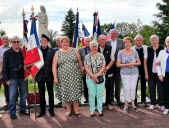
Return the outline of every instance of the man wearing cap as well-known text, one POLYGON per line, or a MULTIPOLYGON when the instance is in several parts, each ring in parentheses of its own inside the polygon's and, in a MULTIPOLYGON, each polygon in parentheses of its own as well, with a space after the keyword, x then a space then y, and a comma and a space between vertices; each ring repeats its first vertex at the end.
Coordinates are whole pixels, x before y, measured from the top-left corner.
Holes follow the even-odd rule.
POLYGON ((46 108, 45 91, 45 83, 47 88, 49 99, 49 113, 51 117, 55 116, 54 109, 54 99, 53 86, 53 82, 52 65, 53 57, 55 53, 55 50, 52 48, 48 46, 48 44, 50 41, 50 39, 44 34, 41 35, 41 41, 40 39, 41 45, 39 48, 40 48, 42 52, 44 61, 44 66, 40 69, 35 78, 38 84, 38 87, 40 95, 40 112, 37 116, 38 118, 44 116, 42 115, 46 114, 46 108))

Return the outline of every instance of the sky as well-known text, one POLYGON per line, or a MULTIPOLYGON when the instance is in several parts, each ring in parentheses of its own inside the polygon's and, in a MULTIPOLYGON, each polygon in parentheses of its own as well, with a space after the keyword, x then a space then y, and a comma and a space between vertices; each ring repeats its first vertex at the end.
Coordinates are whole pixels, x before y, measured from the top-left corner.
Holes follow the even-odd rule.
MULTIPOLYGON (((152 16, 160 11, 156 8, 156 3, 161 2, 161 0, 0 0, 0 20, 1 24, 0 25, 0 29, 4 29, 9 37, 11 37, 15 35, 22 37, 23 33, 22 16, 23 7, 24 9, 26 14, 26 18, 28 21, 30 18, 32 4, 34 8, 35 16, 39 11, 40 13, 40 5, 44 5, 46 9, 49 21, 49 24, 48 29, 51 29, 57 31, 61 34, 60 30, 62 22, 65 20, 65 16, 71 7, 76 15, 77 7, 79 11, 80 21, 84 21, 83 22, 90 33, 92 33, 93 19, 93 14, 96 10, 97 11, 99 15, 100 24, 102 25, 106 23, 122 22, 126 22, 133 23, 131 22, 136 22, 139 18, 143 24, 151 24, 151 21, 157 20, 155 16, 152 16)), ((30 21, 29 21, 28 26, 28 30, 30 30, 30 21)))

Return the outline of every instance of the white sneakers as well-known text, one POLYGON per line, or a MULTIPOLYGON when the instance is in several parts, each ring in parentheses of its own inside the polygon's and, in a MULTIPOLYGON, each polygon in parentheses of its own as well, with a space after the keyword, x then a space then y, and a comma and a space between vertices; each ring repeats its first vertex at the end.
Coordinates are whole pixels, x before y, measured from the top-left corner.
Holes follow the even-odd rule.
POLYGON ((150 105, 149 109, 152 110, 156 109, 155 108, 155 105, 150 105))
POLYGON ((160 106, 161 111, 165 111, 165 106, 160 106))
POLYGON ((169 110, 169 109, 165 109, 163 113, 164 115, 168 114, 169 110))

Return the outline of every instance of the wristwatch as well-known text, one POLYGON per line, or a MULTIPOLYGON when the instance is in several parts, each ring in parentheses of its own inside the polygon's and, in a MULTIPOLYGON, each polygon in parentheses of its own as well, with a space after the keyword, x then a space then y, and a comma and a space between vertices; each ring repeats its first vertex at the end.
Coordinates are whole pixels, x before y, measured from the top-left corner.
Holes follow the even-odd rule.
POLYGON ((107 71, 109 68, 110 67, 106 67, 107 71))

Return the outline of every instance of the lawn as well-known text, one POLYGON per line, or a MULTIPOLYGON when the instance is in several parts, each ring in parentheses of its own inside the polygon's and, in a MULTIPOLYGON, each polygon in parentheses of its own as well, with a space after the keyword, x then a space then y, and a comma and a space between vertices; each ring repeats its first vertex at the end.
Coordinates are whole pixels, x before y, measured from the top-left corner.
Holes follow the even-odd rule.
MULTIPOLYGON (((29 88, 29 92, 34 92, 34 84, 29 84, 28 86, 29 88)), ((0 95, 4 95, 4 86, 2 84, 0 91, 0 95)), ((36 92, 38 92, 38 87, 36 83, 35 87, 36 85, 36 92)))

